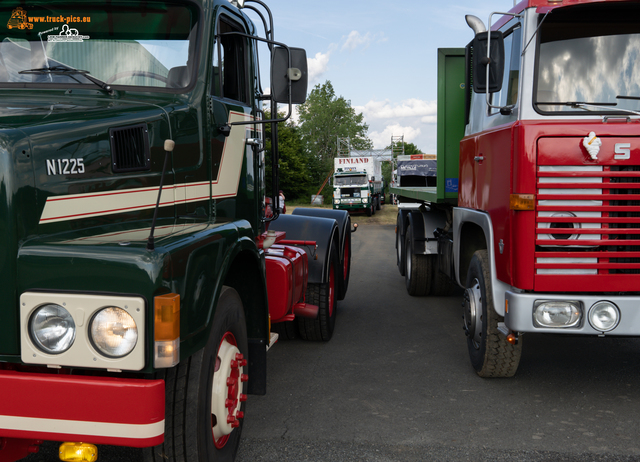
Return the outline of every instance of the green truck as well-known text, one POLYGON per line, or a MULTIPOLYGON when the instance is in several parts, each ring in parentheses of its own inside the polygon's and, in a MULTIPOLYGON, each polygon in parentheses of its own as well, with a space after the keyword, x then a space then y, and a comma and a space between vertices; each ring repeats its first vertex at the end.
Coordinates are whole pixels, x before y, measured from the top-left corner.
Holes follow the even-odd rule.
POLYGON ((380 159, 372 156, 365 156, 361 157, 335 157, 334 162, 333 187, 333 208, 337 210, 345 210, 351 212, 364 212, 368 216, 375 214, 376 210, 380 210, 381 206, 384 202, 384 182, 382 178, 381 163, 380 159))
POLYGON ((188 461, 232 460, 236 454, 243 425, 247 393, 265 394, 267 350, 279 336, 270 329, 309 340, 328 341, 334 332, 338 300, 344 299, 349 281, 351 228, 347 211, 299 209, 294 216, 284 215, 275 207, 278 188, 277 149, 272 150, 272 166, 265 165, 264 123, 272 124, 272 145, 277 146, 277 124, 291 115, 292 105, 305 101, 307 88, 306 53, 275 41, 270 10, 259 0, 91 1, 37 1, 3 1, 0 10, 0 76, 0 298, 0 461, 13 461, 37 451, 43 440, 60 441, 61 460, 95 460, 96 444, 141 447, 146 461, 188 461), (261 88, 258 43, 267 53, 271 69, 270 89, 261 88), (278 114, 278 103, 288 106, 287 117, 264 121, 263 102, 271 103, 271 114, 278 114), (265 174, 272 175, 272 191, 265 191, 265 174), (245 12, 258 16, 263 35, 245 12), (29 27, 13 27, 18 15, 29 27))

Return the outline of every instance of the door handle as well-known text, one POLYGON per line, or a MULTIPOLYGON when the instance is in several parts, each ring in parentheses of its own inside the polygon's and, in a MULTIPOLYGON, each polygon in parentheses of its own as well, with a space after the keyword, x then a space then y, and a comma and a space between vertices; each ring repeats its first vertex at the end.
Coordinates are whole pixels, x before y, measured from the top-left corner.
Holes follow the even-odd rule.
POLYGON ((474 159, 475 162, 482 163, 483 159, 484 161, 484 156, 480 155, 481 156, 475 156, 474 159))

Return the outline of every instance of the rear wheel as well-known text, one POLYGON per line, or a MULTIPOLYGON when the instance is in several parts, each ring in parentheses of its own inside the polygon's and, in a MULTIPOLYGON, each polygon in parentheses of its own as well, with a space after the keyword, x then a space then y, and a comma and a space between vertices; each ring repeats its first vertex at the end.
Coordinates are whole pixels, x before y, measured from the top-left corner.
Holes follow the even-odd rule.
POLYGON ((376 210, 380 210, 381 208, 381 204, 380 202, 381 200, 379 196, 376 199, 376 210))
POLYGON ((504 319, 496 313, 494 309, 489 260, 487 250, 477 250, 472 257, 467 276, 463 305, 464 330, 467 336, 468 349, 471 362, 478 375, 482 377, 511 377, 516 373, 521 355, 522 347, 522 337, 516 345, 510 344, 504 335, 498 331, 498 323, 504 319))
POLYGON ((284 322, 275 323, 271 325, 271 331, 277 333, 280 340, 293 340, 298 338, 298 332, 297 327, 294 321, 286 321, 284 322))
POLYGON ((413 240, 411 226, 408 226, 406 231, 404 248, 405 252, 405 280, 407 292, 413 296, 421 296, 429 293, 431 284, 431 266, 428 259, 431 255, 418 255, 414 253, 413 244, 413 240))
POLYGON ((340 274, 339 259, 336 247, 332 245, 329 257, 328 280, 322 284, 310 283, 307 285, 306 302, 315 305, 319 307, 318 317, 315 319, 297 318, 299 330, 301 337, 306 340, 319 341, 329 341, 332 337, 334 330, 337 312, 337 295, 336 286, 337 278, 340 274))
POLYGON ((238 293, 233 288, 225 287, 221 293, 208 342, 204 348, 176 366, 158 374, 165 382, 166 406, 164 443, 152 448, 145 448, 143 453, 145 461, 161 462, 186 460, 199 462, 222 461, 231 461, 235 459, 242 431, 247 385, 247 377, 244 373, 248 348, 244 310, 238 293))
POLYGON ((343 256, 341 264, 342 266, 342 281, 340 293, 338 297, 339 300, 343 300, 346 295, 348 287, 350 275, 351 259, 351 221, 348 217, 345 229, 345 234, 343 247, 342 254, 343 256))
POLYGON ((402 237, 402 225, 401 216, 399 213, 397 217, 396 232, 396 248, 397 264, 400 275, 405 276, 405 262, 404 241, 402 237))

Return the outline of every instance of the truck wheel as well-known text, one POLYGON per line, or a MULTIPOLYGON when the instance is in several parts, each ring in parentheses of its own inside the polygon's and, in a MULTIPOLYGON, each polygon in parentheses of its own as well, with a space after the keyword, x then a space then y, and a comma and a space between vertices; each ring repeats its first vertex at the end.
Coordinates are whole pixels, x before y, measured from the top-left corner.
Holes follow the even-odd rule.
POLYGON ((371 205, 371 214, 374 215, 375 215, 376 211, 376 205, 375 199, 373 199, 371 205))
POLYGON ((329 280, 324 283, 308 283, 307 290, 305 298, 307 303, 313 304, 319 306, 318 319, 313 319, 297 318, 300 335, 304 340, 319 341, 329 341, 333 334, 337 312, 337 278, 340 273, 338 252, 335 245, 332 245, 330 253, 329 280))
POLYGON ((516 346, 507 341, 505 336, 498 331, 498 323, 504 319, 495 312, 493 303, 489 259, 487 250, 478 250, 473 255, 467 276, 463 305, 464 313, 464 329, 467 336, 468 349, 471 362, 478 375, 482 377, 511 377, 516 373, 521 355, 522 347, 522 337, 516 346))
POLYGON ((343 280, 341 286, 341 293, 339 299, 342 300, 346 295, 348 287, 350 275, 351 259, 351 221, 348 217, 347 222, 345 229, 345 233, 343 250, 342 255, 343 253, 342 266, 342 274, 343 280))
POLYGON ((161 462, 186 460, 199 462, 218 461, 231 461, 235 459, 242 431, 247 385, 247 376, 243 374, 248 350, 246 325, 242 303, 238 293, 232 288, 224 287, 217 306, 212 329, 206 346, 173 368, 160 372, 158 376, 165 379, 166 407, 164 443, 152 448, 146 448, 143 452, 145 461, 161 462))
POLYGON ((397 216, 396 235, 396 247, 397 265, 401 276, 405 276, 405 254, 403 246, 404 244, 401 233, 402 227, 401 217, 400 214, 397 216))
POLYGON ((405 280, 407 292, 412 296, 419 296, 426 295, 430 292, 431 280, 431 266, 428 259, 431 255, 418 255, 414 254, 412 233, 411 226, 408 226, 405 236, 404 251, 405 249, 405 280))
POLYGON ((284 340, 293 340, 298 338, 298 331, 294 321, 287 321, 283 322, 275 323, 271 325, 271 331, 276 333, 279 335, 279 339, 284 340))
POLYGON ((431 295, 440 296, 445 296, 452 295, 456 290, 458 286, 445 274, 439 270, 438 263, 438 256, 435 255, 430 256, 432 271, 431 295))
POLYGON ((376 210, 380 210, 381 208, 381 206, 380 201, 381 201, 380 197, 377 197, 376 200, 376 210))
POLYGON ((373 213, 373 207, 371 206, 369 206, 365 211, 367 217, 371 217, 373 213))

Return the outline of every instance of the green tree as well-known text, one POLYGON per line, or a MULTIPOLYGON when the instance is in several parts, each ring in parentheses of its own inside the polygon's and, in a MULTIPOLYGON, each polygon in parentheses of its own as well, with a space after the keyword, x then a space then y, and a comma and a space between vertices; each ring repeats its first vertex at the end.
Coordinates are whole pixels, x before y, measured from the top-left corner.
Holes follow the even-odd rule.
MULTIPOLYGON (((287 200, 297 199, 306 196, 310 188, 310 181, 307 158, 304 154, 299 133, 299 127, 290 119, 286 122, 278 123, 279 178, 279 189, 283 190, 287 200)), ((271 166, 272 147, 271 142, 271 124, 265 124, 265 160, 266 166, 265 170, 267 194, 271 194, 272 173, 271 166)), ((265 111, 265 118, 270 119, 270 113, 265 111)))
POLYGON ((299 131, 304 149, 308 156, 308 165, 312 182, 318 189, 333 169, 333 160, 337 154, 337 138, 350 138, 352 148, 361 150, 373 148, 373 143, 367 136, 368 126, 364 121, 363 113, 358 113, 351 107, 351 103, 342 96, 338 97, 330 81, 316 85, 309 95, 305 103, 298 106, 300 125, 299 131))

